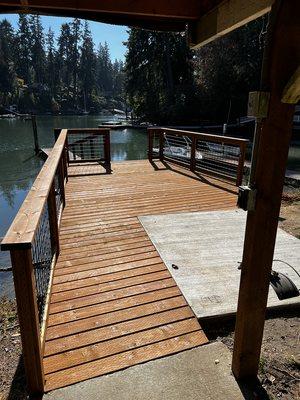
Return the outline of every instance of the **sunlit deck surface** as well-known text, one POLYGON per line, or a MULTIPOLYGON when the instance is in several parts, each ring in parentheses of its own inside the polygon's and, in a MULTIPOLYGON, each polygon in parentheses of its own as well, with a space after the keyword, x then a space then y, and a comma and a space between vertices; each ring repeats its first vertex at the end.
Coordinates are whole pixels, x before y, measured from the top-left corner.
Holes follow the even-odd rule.
POLYGON ((197 320, 139 221, 138 216, 167 213, 233 209, 236 203, 236 191, 234 186, 212 178, 200 178, 186 170, 158 162, 154 166, 145 160, 112 164, 113 174, 106 174, 98 165, 69 166, 69 180, 66 186, 66 206, 63 213, 60 231, 60 255, 55 269, 46 337, 44 364, 47 391, 125 368, 140 363, 205 344, 207 339, 197 320))

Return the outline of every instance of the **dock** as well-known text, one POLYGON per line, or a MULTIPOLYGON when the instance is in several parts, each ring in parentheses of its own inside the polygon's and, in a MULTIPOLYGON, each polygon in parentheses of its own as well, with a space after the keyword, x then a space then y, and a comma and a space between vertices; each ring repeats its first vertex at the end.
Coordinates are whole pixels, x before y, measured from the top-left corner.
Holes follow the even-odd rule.
POLYGON ((100 129, 66 129, 62 130, 42 169, 1 245, 3 250, 10 250, 11 254, 27 381, 32 392, 47 392, 149 361, 207 344, 208 340, 194 313, 142 225, 139 217, 165 214, 236 209, 237 183, 241 178, 245 141, 222 137, 222 144, 217 137, 177 131, 149 131, 149 158, 145 160, 111 163, 110 154, 109 129, 100 129), (174 137, 190 135, 194 147, 191 151, 189 167, 176 156, 164 151, 163 134, 174 137), (214 141, 223 151, 216 151, 216 147, 205 146, 203 153, 210 152, 210 156, 197 161, 195 157, 196 150, 203 147, 204 142, 214 141), (229 169, 225 168, 232 146, 242 149, 229 159, 229 169), (158 135, 159 147, 154 135, 158 135), (233 165, 232 157, 238 158, 233 165))
POLYGON ((112 164, 113 174, 86 176, 82 166, 69 167, 70 178, 66 188, 66 206, 63 213, 60 231, 60 252, 54 274, 46 337, 44 360, 46 391, 51 390, 156 358, 204 344, 208 341, 198 322, 171 275, 139 221, 138 216, 176 212, 225 209, 235 207, 236 195, 186 176, 182 170, 169 170, 159 163, 156 171, 148 160, 112 164))

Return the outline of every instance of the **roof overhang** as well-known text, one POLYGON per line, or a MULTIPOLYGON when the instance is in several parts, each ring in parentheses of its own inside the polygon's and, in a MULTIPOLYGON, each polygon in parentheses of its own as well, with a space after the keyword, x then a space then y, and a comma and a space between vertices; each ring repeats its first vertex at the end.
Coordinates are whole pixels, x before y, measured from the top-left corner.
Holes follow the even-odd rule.
POLYGON ((0 1, 0 13, 38 13, 43 15, 75 17, 107 23, 164 31, 184 31, 188 25, 190 35, 191 47, 198 47, 260 16, 269 11, 274 0, 166 0, 161 0, 157 2, 150 0, 116 0, 112 1, 98 0, 17 0, 0 1))

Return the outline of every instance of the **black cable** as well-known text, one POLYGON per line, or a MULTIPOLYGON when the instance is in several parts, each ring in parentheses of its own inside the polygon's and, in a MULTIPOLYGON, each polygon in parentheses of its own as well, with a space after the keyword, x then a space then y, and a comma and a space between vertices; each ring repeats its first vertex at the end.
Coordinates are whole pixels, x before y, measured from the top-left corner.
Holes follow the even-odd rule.
POLYGON ((300 278, 300 275, 296 269, 291 265, 285 261, 277 259, 274 259, 273 262, 281 262, 287 265, 294 270, 294 271, 300 278))

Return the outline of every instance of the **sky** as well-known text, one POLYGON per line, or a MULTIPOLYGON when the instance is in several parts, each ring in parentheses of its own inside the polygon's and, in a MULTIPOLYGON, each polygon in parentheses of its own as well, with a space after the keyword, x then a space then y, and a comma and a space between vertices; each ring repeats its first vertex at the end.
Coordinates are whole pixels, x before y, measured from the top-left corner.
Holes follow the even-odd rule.
MULTIPOLYGON (((109 47, 112 60, 116 59, 123 59, 125 55, 126 48, 123 44, 124 41, 126 41, 128 36, 126 32, 128 28, 123 26, 118 26, 95 22, 90 20, 89 23, 93 38, 96 48, 97 48, 100 42, 102 43, 107 42, 109 47)), ((70 18, 57 17, 41 16, 42 23, 46 33, 50 26, 57 37, 60 31, 60 26, 64 23, 72 21, 72 19, 70 18)), ((18 14, 4 14, 0 16, 0 20, 5 18, 12 24, 14 28, 18 27, 18 14)))

